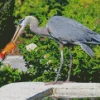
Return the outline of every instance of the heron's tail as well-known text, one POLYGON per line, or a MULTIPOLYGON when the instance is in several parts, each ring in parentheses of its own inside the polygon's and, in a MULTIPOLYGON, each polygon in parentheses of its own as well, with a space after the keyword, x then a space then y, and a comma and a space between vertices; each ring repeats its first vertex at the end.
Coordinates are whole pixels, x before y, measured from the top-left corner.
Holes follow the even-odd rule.
POLYGON ((94 32, 90 34, 91 40, 92 41, 84 41, 81 43, 88 44, 100 44, 100 35, 95 32, 94 32))
POLYGON ((94 56, 94 54, 91 48, 85 44, 81 43, 79 43, 79 44, 84 51, 90 56, 94 56))
POLYGON ((95 34, 91 34, 91 36, 93 40, 93 42, 98 43, 96 44, 100 44, 100 35, 96 33, 95 34))

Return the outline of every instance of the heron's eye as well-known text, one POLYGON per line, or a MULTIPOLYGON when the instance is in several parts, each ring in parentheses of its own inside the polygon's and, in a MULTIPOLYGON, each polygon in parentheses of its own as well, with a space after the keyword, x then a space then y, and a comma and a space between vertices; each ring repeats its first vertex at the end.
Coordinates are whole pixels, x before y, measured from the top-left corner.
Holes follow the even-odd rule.
POLYGON ((20 25, 22 23, 24 19, 21 19, 19 23, 20 25))

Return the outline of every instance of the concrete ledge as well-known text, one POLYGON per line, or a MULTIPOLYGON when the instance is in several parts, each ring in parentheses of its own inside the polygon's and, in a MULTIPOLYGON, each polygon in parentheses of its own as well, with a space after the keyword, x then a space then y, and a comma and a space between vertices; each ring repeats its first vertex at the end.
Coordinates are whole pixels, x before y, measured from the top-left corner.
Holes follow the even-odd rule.
POLYGON ((46 87, 44 83, 40 82, 21 82, 17 83, 12 83, 4 86, 0 88, 0 100, 41 100, 41 98, 45 98, 43 97, 48 96, 52 94, 52 89, 48 87, 46 87))
POLYGON ((65 97, 70 98, 79 98, 94 97, 100 97, 100 84, 96 83, 65 83, 60 86, 54 86, 53 89, 53 95, 52 96, 59 98, 67 98, 65 97))
POLYGON ((0 88, 0 100, 41 100, 45 97, 50 96, 59 98, 63 97, 61 98, 77 98, 94 97, 100 97, 100 84, 98 83, 65 83, 61 84, 49 85, 45 85, 45 83, 41 82, 21 82, 17 83, 12 83, 4 86, 0 88))

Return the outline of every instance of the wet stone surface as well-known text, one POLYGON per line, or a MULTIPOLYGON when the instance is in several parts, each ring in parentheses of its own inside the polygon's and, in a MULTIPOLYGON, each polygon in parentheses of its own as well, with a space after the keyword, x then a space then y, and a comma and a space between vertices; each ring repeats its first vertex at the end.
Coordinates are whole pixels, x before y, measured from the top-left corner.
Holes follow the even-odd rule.
POLYGON ((23 56, 15 55, 17 56, 13 55, 15 56, 8 56, 3 60, 3 64, 6 65, 11 65, 12 68, 18 68, 20 72, 21 71, 27 71, 27 67, 25 67, 26 63, 24 59, 23 60, 23 56))

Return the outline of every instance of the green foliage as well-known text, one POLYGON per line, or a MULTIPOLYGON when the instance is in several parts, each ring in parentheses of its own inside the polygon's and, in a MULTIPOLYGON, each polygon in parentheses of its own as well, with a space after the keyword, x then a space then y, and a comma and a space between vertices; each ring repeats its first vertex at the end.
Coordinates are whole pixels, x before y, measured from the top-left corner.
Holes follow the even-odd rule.
POLYGON ((21 82, 25 81, 23 82, 28 81, 32 81, 34 77, 31 76, 30 73, 21 71, 17 70, 19 69, 14 69, 9 65, 7 65, 7 66, 3 64, 0 62, 0 87, 6 84, 7 84, 15 82, 21 82))
POLYGON ((5 25, 3 24, 7 19, 8 14, 9 16, 9 12, 7 12, 7 11, 9 7, 7 8, 5 4, 6 2, 6 0, 4 0, 4 4, 3 2, 0 2, 0 9, 1 7, 0 12, 0 19, 3 19, 1 20, 0 21, 0 35, 1 35, 4 29, 5 25), (6 14, 5 15, 5 13, 6 13, 6 14))
MULTIPOLYGON (((100 15, 99 10, 100 12, 100 5, 99 7, 100 1, 100 0, 95 0, 95 3, 94 0, 68 0, 69 4, 68 6, 64 7, 63 15, 70 18, 77 20, 77 21, 82 23, 88 27, 92 30, 93 30, 100 33, 100 15)), ((75 48, 74 52, 73 50, 74 55, 72 56, 74 56, 73 63, 73 76, 76 76, 74 77, 76 80, 78 76, 78 81, 82 81, 82 80, 86 81, 91 80, 89 81, 94 81, 99 82, 100 77, 97 77, 100 75, 99 71, 100 67, 100 46, 96 45, 98 46, 91 46, 93 49, 95 53, 95 58, 91 58, 87 56, 87 54, 83 53, 85 52, 78 50, 80 49, 79 47, 75 48), (80 76, 80 80, 79 78, 80 76)))
POLYGON ((100 13, 100 8, 99 3, 100 5, 100 0, 94 0, 96 1, 92 0, 67 0, 69 1, 69 5, 64 7, 63 15, 67 17, 73 18, 74 19, 78 21, 79 22, 80 22, 90 28, 90 29, 100 33, 100 15, 99 11, 100 13))
POLYGON ((28 71, 30 71, 28 72, 32 74, 30 75, 33 75, 35 81, 51 81, 51 80, 53 81, 56 75, 57 69, 58 67, 56 66, 59 66, 60 54, 59 49, 57 43, 52 40, 45 38, 45 42, 44 40, 43 42, 39 36, 34 36, 32 39, 28 40, 23 43, 19 45, 20 51, 29 65, 30 66, 31 66, 28 71), (35 50, 30 51, 30 52, 26 50, 26 47, 25 46, 31 43, 35 43, 37 45, 37 49, 36 47, 35 50), (39 41, 41 42, 38 42, 39 41))
MULTIPOLYGON (((88 27, 92 30, 97 31, 95 32, 100 32, 100 27, 99 20, 100 16, 99 11, 100 7, 99 4, 100 0, 96 0, 94 3, 93 0, 88 1, 86 0, 68 0, 68 2, 64 1, 63 2, 54 0, 50 1, 41 1, 37 0, 31 1, 32 0, 28 0, 23 2, 23 4, 22 6, 20 1, 19 6, 17 1, 16 3, 15 12, 14 14, 15 16, 24 17, 28 15, 30 15, 37 16, 40 22, 40 26, 41 26, 45 25, 47 21, 51 16, 56 15, 61 15, 72 18, 82 23, 88 27)), ((33 35, 33 37, 32 39, 28 39, 26 35, 26 39, 22 41, 26 41, 25 42, 19 45, 20 50, 26 61, 27 61, 30 67, 31 64, 31 68, 29 68, 29 73, 30 71, 35 78, 34 79, 34 80, 39 81, 53 81, 56 75, 56 73, 60 63, 60 54, 58 44, 53 40, 47 39, 47 38, 43 41, 40 40, 42 39, 38 36, 33 35), (38 45, 37 49, 30 52, 27 51, 25 47, 27 44, 31 44, 29 43, 34 43, 38 45), (47 56, 47 58, 44 58, 44 56, 47 56)), ((100 47, 98 46, 91 46, 93 49, 95 53, 96 57, 94 58, 89 57, 79 46, 76 46, 72 53, 73 55, 73 65, 72 69, 71 78, 72 81, 87 82, 93 81, 94 82, 99 82, 100 78, 100 71, 99 73, 100 65, 100 53, 99 55, 100 47)), ((69 60, 69 54, 67 49, 65 46, 64 51, 64 59, 65 59, 61 73, 60 77, 58 78, 61 80, 65 80, 67 77, 68 68, 69 60)), ((16 20, 16 23, 18 23, 18 20, 16 20)), ((30 33, 30 31, 26 31, 29 33, 30 33)))
MULTIPOLYGON (((26 73, 22 72, 18 72, 18 70, 14 70, 9 67, 0 68, 0 86, 4 84, 5 84, 18 81, 44 81, 53 81, 55 78, 57 71, 58 68, 60 64, 60 58, 59 45, 53 40, 46 38, 41 38, 41 37, 31 33, 29 30, 29 27, 26 28, 27 34, 22 38, 20 38, 21 43, 18 46, 27 63, 27 65, 29 68, 27 72, 26 73), (31 51, 30 52, 26 50, 26 45, 31 44, 29 43, 35 43, 38 47, 31 51)), ((17 25, 20 19, 23 18, 28 15, 32 15, 38 17, 39 21, 39 26, 42 26, 46 24, 49 18, 55 15, 61 15, 74 19, 90 28, 90 29, 100 33, 100 14, 99 12, 100 8, 99 3, 100 5, 100 0, 62 0, 23 0, 16 0, 15 2, 15 6, 14 10, 13 15, 16 18, 15 23, 17 25)), ((93 46, 95 45, 91 46, 91 47, 95 53, 95 57, 93 58, 89 57, 79 46, 76 46, 72 52, 73 58, 73 63, 71 77, 71 81, 84 82, 100 82, 100 51, 100 46, 93 46)), ((67 78, 68 69, 69 61, 69 56, 68 49, 66 46, 64 49, 64 62, 59 79, 60 80, 66 80, 67 78)))
MULTIPOLYGON (((58 45, 54 40, 52 40, 45 38, 45 39, 43 42, 39 36, 34 36, 33 38, 29 40, 30 39, 21 40, 25 42, 22 42, 22 44, 19 44, 20 51, 24 57, 24 58, 28 64, 29 67, 30 65, 28 72, 29 73, 32 75, 34 81, 53 81, 55 79, 57 70, 60 64, 60 54, 59 50, 58 45), (37 49, 36 47, 35 50, 30 51, 30 52, 26 50, 26 45, 31 44, 29 43, 35 43, 37 45, 37 49), (38 42, 39 41, 41 42, 38 42)), ((100 66, 99 62, 100 58, 99 55, 96 59, 94 58, 89 57, 85 52, 80 49, 80 47, 76 47, 73 51, 72 53, 73 55, 73 64, 71 76, 71 80, 79 82, 90 82, 88 81, 95 82, 99 82, 100 78, 99 73, 100 75, 99 69, 100 71, 100 66), (77 52, 78 50, 78 54, 77 52)), ((65 80, 67 77, 68 70, 69 58, 69 54, 67 49, 65 46, 64 51, 64 59, 65 59, 62 70, 60 75, 59 80, 65 80)))
POLYGON ((18 70, 19 69, 13 69, 9 66, 11 65, 8 66, 0 67, 0 87, 3 85, 14 82, 22 80, 21 79, 21 75, 18 70))
MULTIPOLYGON (((23 18, 28 15, 32 15, 38 17, 39 21, 41 25, 41 26, 46 24, 47 20, 51 17, 55 15, 62 15, 62 11, 65 4, 67 4, 66 0, 61 1, 63 0, 50 0, 52 1, 48 0, 26 0, 23 2, 20 1, 22 0, 19 0, 15 2, 15 7, 14 16, 17 18, 23 18)), ((15 23, 19 23, 17 22, 21 19, 18 20, 17 19, 15 23)))

